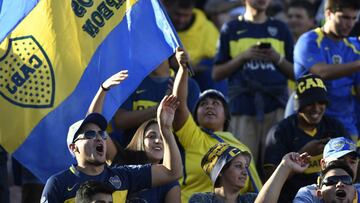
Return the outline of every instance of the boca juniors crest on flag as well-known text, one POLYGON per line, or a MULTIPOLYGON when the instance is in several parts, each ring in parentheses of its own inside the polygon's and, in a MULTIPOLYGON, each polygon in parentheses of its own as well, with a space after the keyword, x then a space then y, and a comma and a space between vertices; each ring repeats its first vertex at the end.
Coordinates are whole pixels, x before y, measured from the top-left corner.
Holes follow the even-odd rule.
POLYGON ((68 127, 85 116, 88 107, 102 81, 117 72, 124 69, 129 70, 129 79, 109 92, 109 96, 105 100, 103 114, 109 120, 117 109, 140 83, 144 77, 170 56, 178 45, 177 38, 158 0, 44 0, 38 1, 34 0, 22 1, 2 0, 0 14, 0 27, 4 28, 0 32, 0 144, 20 162, 43 181, 53 174, 68 167, 74 160, 68 151, 66 144, 66 138, 68 127))

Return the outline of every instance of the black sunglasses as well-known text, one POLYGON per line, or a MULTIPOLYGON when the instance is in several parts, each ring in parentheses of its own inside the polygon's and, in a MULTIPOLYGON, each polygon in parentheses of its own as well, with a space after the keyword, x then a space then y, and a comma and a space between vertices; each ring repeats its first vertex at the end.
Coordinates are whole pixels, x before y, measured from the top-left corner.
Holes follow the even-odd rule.
POLYGON ((352 177, 347 175, 343 175, 341 176, 332 176, 325 178, 322 182, 321 186, 324 185, 329 186, 337 184, 339 182, 341 182, 346 185, 352 185, 353 183, 352 177))
POLYGON ((94 139, 98 133, 102 139, 105 140, 106 140, 108 135, 107 135, 106 131, 102 131, 101 129, 101 131, 89 130, 90 131, 86 131, 82 133, 78 134, 78 137, 75 139, 74 139, 73 143, 74 143, 79 140, 88 139, 94 139), (79 137, 79 134, 80 135, 84 135, 84 137, 79 137))

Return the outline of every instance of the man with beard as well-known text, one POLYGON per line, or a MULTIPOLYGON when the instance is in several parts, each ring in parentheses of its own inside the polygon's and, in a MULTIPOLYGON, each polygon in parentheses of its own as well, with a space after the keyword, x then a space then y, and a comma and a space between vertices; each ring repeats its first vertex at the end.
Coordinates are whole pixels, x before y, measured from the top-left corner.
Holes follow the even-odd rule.
POLYGON ((329 139, 342 136, 348 136, 340 122, 334 119, 324 115, 328 103, 327 92, 326 88, 321 78, 315 75, 305 75, 297 81, 296 98, 299 105, 299 109, 297 113, 290 116, 279 123, 270 130, 266 142, 264 168, 265 177, 268 178, 272 174, 276 167, 281 161, 283 156, 289 152, 296 151, 299 153, 307 152, 311 156, 310 165, 303 174, 297 174, 288 179, 279 198, 279 202, 291 202, 294 198, 298 190, 303 186, 311 184, 316 181, 319 172, 321 171, 320 164, 324 147, 329 139))
POLYGON ((74 198, 78 189, 83 182, 90 180, 108 183, 115 191, 113 195, 114 202, 125 202, 127 194, 133 192, 148 188, 165 184, 180 178, 182 174, 182 167, 180 154, 173 135, 171 129, 175 111, 179 103, 176 97, 172 95, 164 97, 159 106, 157 114, 158 123, 163 140, 164 150, 164 155, 162 164, 147 165, 139 166, 120 166, 109 168, 105 163, 107 150, 106 145, 107 134, 105 130, 107 126, 107 121, 100 113, 92 113, 86 116, 84 120, 79 121, 70 126, 68 133, 67 140, 69 151, 76 157, 77 165, 73 165, 67 170, 61 172, 50 177, 46 184, 42 195, 41 202, 59 203, 66 202, 74 202, 74 198))
POLYGON ((355 142, 358 140, 358 131, 356 127, 355 108, 354 99, 352 95, 352 88, 354 88, 358 97, 360 97, 360 51, 348 36, 353 28, 360 10, 360 0, 327 0, 325 6, 325 12, 326 22, 321 28, 317 28, 306 33, 301 36, 296 44, 294 52, 294 67, 295 77, 298 78, 309 73, 317 74, 323 78, 327 89, 330 103, 325 114, 340 120, 355 142))

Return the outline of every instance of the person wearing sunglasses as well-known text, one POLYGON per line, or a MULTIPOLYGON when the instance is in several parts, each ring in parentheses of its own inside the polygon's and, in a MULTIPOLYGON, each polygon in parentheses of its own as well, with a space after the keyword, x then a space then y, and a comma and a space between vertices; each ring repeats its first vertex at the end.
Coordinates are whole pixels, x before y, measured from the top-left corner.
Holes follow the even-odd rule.
MULTIPOLYGON (((77 191, 82 183, 89 180, 93 180, 109 184, 115 191, 113 194, 114 201, 125 202, 126 194, 169 183, 178 179, 182 176, 182 166, 180 154, 171 130, 173 118, 179 102, 175 96, 170 95, 164 97, 159 106, 157 113, 157 118, 161 136, 162 136, 164 148, 164 155, 162 164, 127 166, 121 166, 107 167, 106 162, 107 145, 106 142, 108 136, 105 131, 107 126, 107 121, 101 114, 96 112, 88 114, 85 118, 71 125, 68 132, 67 139, 68 147, 72 155, 76 158, 77 164, 73 165, 68 169, 52 176, 48 179, 42 195, 41 202, 49 202, 53 203, 68 202, 73 202, 77 191)), ((113 77, 119 85, 127 77, 127 71, 121 71, 113 77)), ((103 83, 99 89, 108 90, 110 87, 103 83)), ((102 91, 98 91, 98 94, 102 94, 102 91)), ((94 106, 92 102, 90 109, 94 106)))
POLYGON ((330 162, 328 166, 321 172, 320 180, 317 191, 317 196, 323 200, 321 201, 325 203, 342 202, 358 202, 358 198, 359 196, 353 184, 353 177, 354 179, 353 171, 345 164, 342 161, 337 160, 330 162))
MULTIPOLYGON (((342 161, 338 160, 334 160, 329 163, 321 173, 318 185, 317 184, 316 194, 322 203, 345 203, 358 202, 359 195, 353 184, 353 179, 354 177, 352 169, 342 161)), ((282 161, 267 182, 266 182, 256 198, 255 203, 277 202, 282 188, 287 178, 295 173, 302 173, 309 165, 309 157, 306 153, 300 154, 292 152, 284 156, 282 161)))
MULTIPOLYGON (((357 175, 357 171, 359 159, 359 154, 357 150, 356 144, 350 139, 343 137, 340 137, 329 140, 329 142, 325 145, 323 153, 323 157, 320 161, 320 166, 323 171, 332 161, 337 160, 342 162, 350 168, 353 174, 354 180, 356 179, 357 175)), ((321 203, 322 200, 317 196, 317 184, 311 184, 300 188, 295 197, 292 203, 321 203)), ((360 191, 360 184, 357 183, 353 185, 357 191, 360 191)))
MULTIPOLYGON (((138 128, 126 148, 123 148, 117 140, 110 137, 106 141, 107 149, 106 158, 107 165, 124 165, 155 164, 161 164, 164 160, 165 147, 163 139, 160 132, 160 128, 157 119, 153 118, 142 123, 138 128)), ((177 203, 181 202, 180 193, 180 187, 178 181, 175 180, 170 183, 136 192, 128 193, 126 200, 128 203, 135 202, 152 202, 177 203)), ((105 91, 101 87, 93 99, 87 113, 95 113, 93 112, 101 113, 102 111, 105 98, 108 91, 105 91)), ((108 87, 105 89, 111 89, 117 85, 118 85, 122 76, 120 71, 119 73, 115 74, 104 81, 103 86, 108 87)))

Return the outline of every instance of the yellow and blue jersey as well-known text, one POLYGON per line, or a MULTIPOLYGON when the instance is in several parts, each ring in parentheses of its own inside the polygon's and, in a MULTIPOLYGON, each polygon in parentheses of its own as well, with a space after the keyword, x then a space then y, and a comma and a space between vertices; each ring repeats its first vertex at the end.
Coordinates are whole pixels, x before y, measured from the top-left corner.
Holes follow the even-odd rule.
MULTIPOLYGON (((213 184, 210 179, 205 173, 201 167, 201 161, 203 157, 211 147, 218 143, 220 138, 224 142, 238 148, 243 151, 251 153, 248 147, 235 138, 230 132, 214 132, 214 135, 210 135, 204 131, 196 124, 191 115, 190 114, 183 127, 174 134, 176 134, 181 145, 184 149, 184 174, 182 179, 180 179, 181 193, 181 198, 183 203, 187 203, 189 199, 194 193, 203 192, 209 192, 213 191, 213 184)), ((257 192, 262 188, 262 183, 256 170, 255 163, 252 161, 249 167, 249 177, 244 188, 241 191, 242 194, 246 192, 257 192)))
MULTIPOLYGON (((299 39, 295 47, 294 56, 294 65, 295 77, 298 78, 310 72, 310 68, 319 63, 332 64, 344 64, 360 60, 360 51, 358 41, 350 38, 345 38, 339 41, 335 41, 324 35, 320 28, 317 28, 302 35, 299 39)), ((330 102, 326 111, 327 115, 334 117, 341 121, 350 135, 359 135, 356 126, 356 119, 354 114, 355 110, 355 103, 351 93, 352 87, 360 85, 360 73, 353 73, 351 75, 332 80, 326 80, 325 82, 328 92, 328 97, 330 102)))
MULTIPOLYGON (((229 104, 232 114, 249 115, 255 115, 257 111, 255 101, 255 93, 260 93, 263 98, 263 102, 264 106, 263 111, 267 113, 285 105, 287 98, 287 80, 285 75, 278 70, 276 64, 262 60, 249 60, 236 70, 233 74, 228 77, 228 86, 229 104)), ((227 62, 248 50, 251 47, 257 44, 257 42, 266 42, 271 43, 272 48, 282 56, 286 58, 289 62, 293 60, 293 41, 288 28, 283 22, 270 18, 265 22, 260 24, 249 22, 243 19, 243 16, 239 16, 239 18, 227 23, 222 27, 217 53, 215 60, 215 64, 222 64, 227 62)))
POLYGON ((75 203, 76 192, 79 188, 81 184, 89 180, 93 180, 106 183, 115 190, 113 197, 114 202, 125 202, 128 193, 132 193, 144 189, 151 188, 151 165, 135 166, 119 166, 110 168, 106 166, 101 174, 94 176, 87 175, 76 169, 76 168, 73 164, 69 169, 54 175, 49 178, 45 186, 41 199, 41 203, 75 203))

